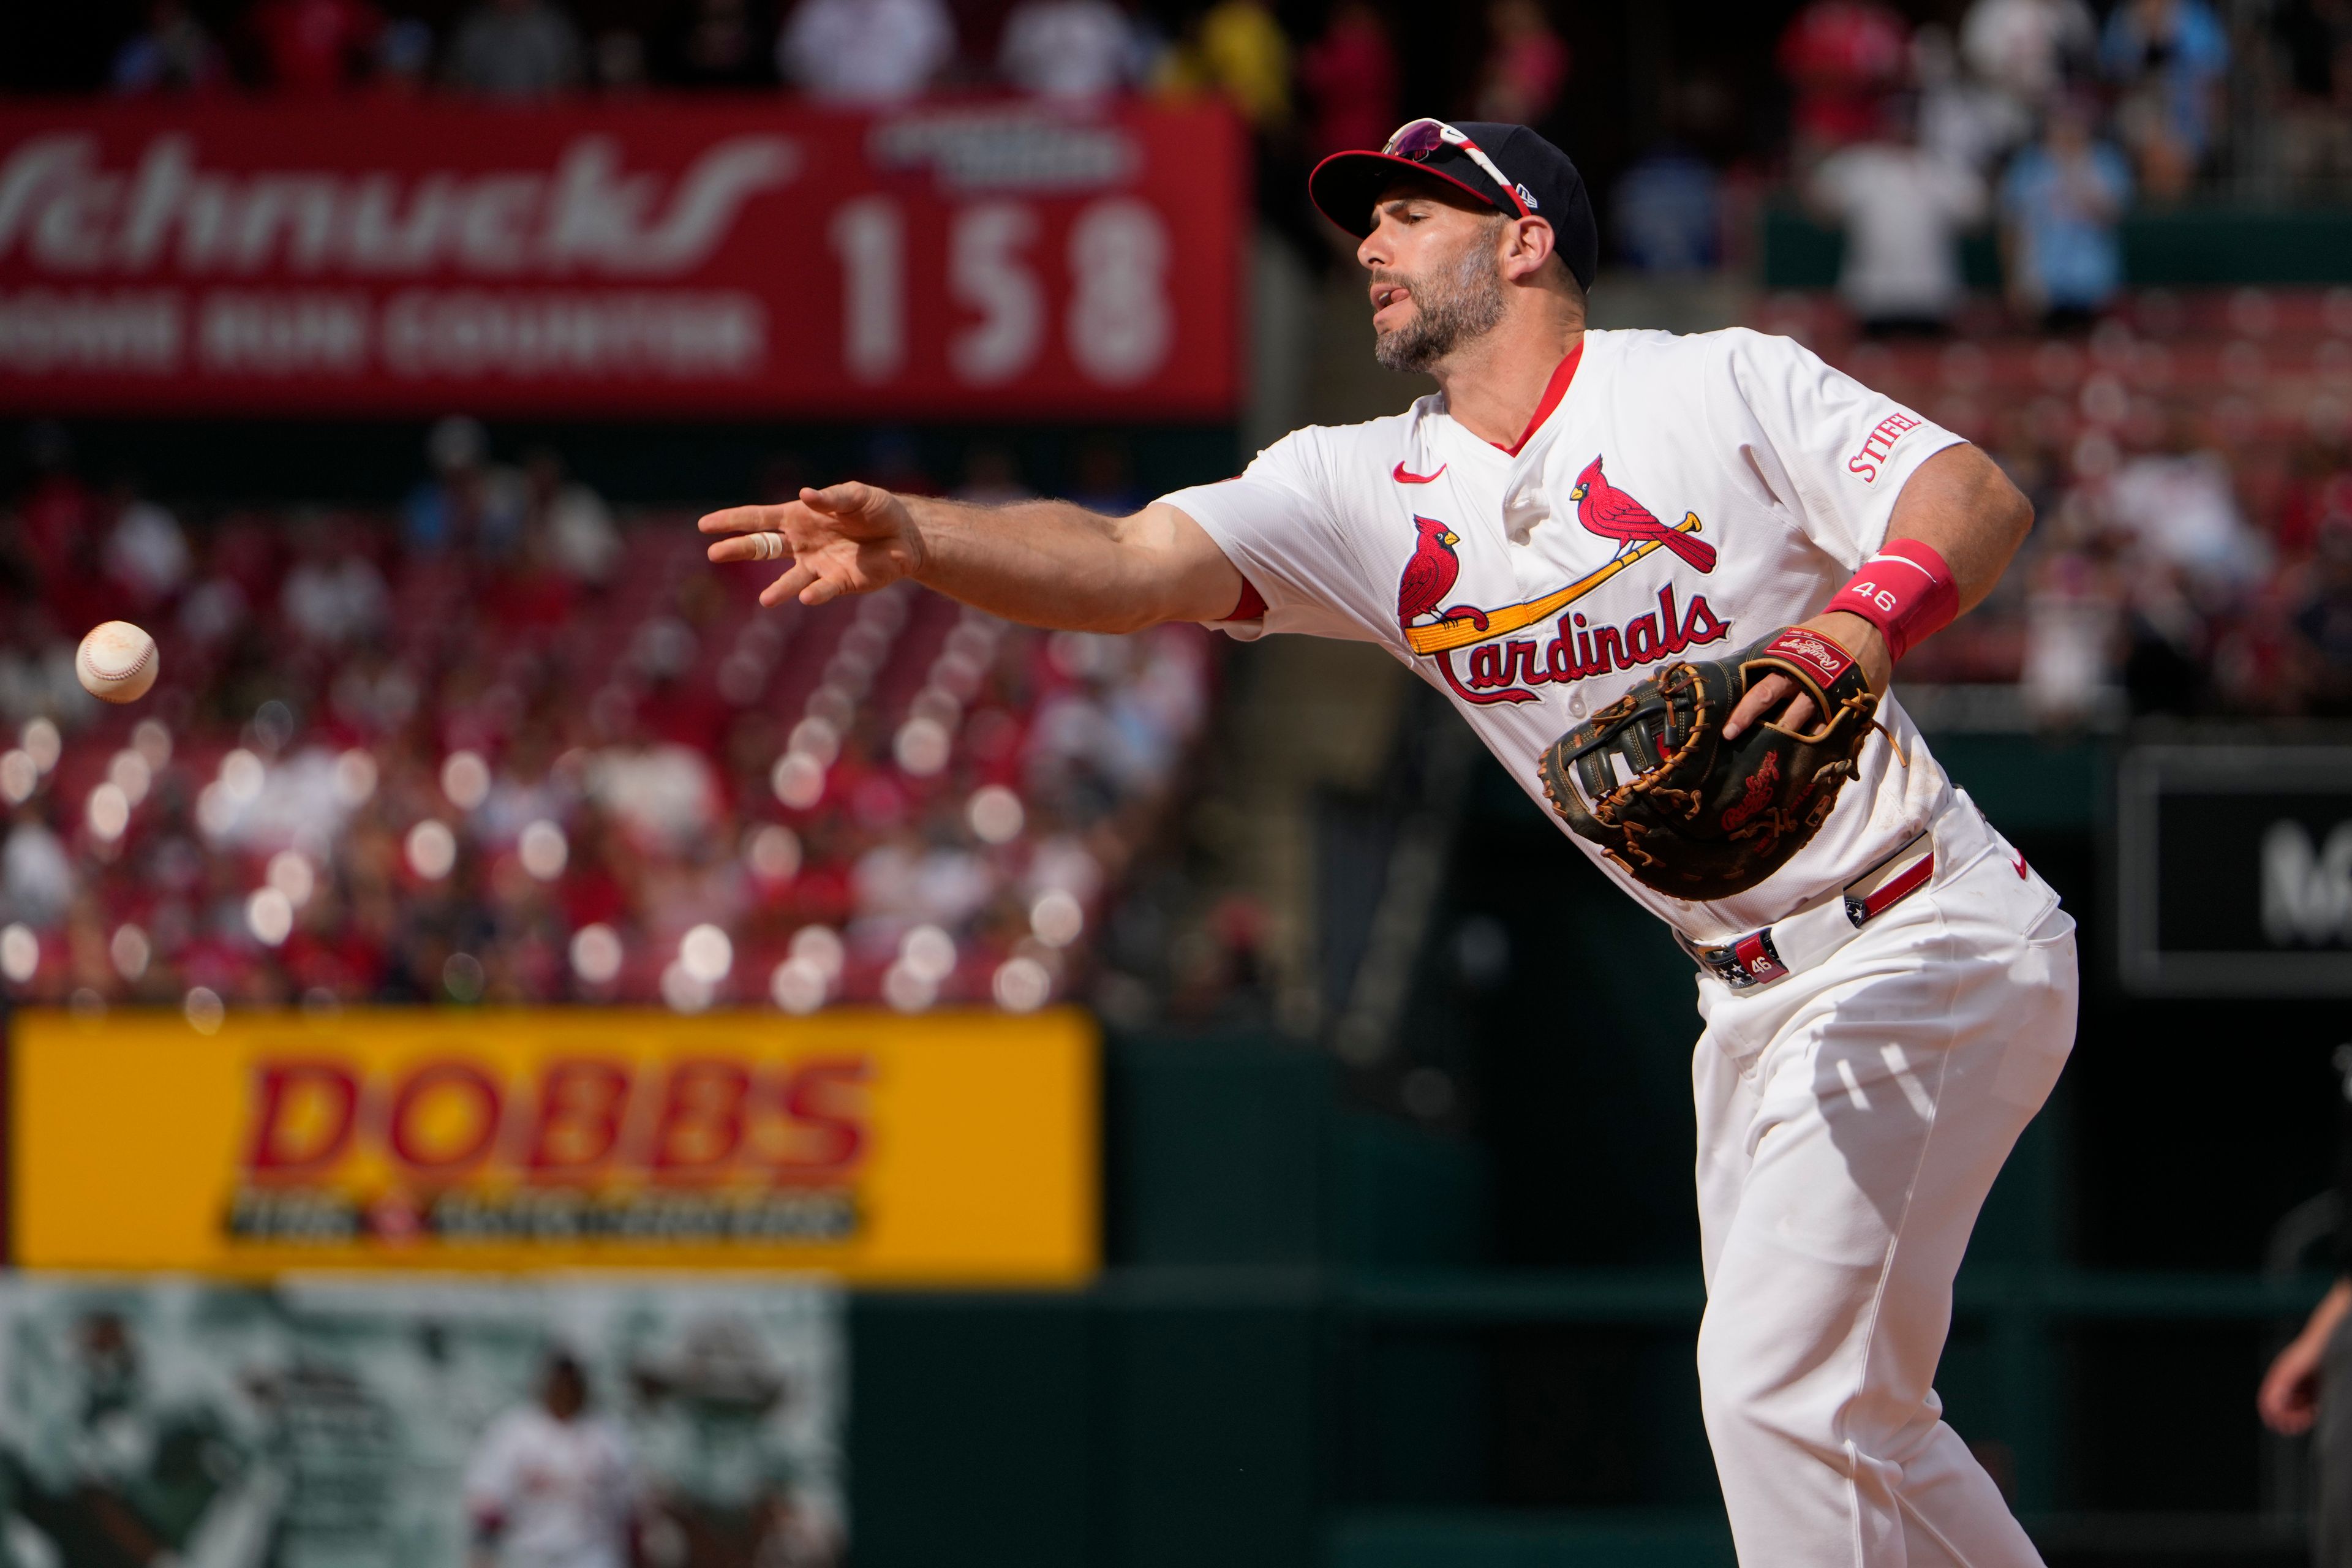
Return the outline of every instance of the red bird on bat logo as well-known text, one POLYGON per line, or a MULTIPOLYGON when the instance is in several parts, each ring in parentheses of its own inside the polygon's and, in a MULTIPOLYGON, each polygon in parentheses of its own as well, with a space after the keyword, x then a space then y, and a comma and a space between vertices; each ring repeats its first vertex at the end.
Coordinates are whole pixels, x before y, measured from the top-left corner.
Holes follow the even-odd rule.
POLYGON ((1619 542, 1620 552, 1654 540, 1701 573, 1711 573, 1717 558, 1714 546, 1666 525, 1626 492, 1611 485, 1602 473, 1602 458, 1597 455, 1580 474, 1570 496, 1577 504, 1578 520, 1590 532, 1619 542))
POLYGON ((1416 515, 1413 520, 1417 534, 1415 550, 1400 576, 1398 611, 1400 626, 1409 626, 1422 616, 1433 612, 1451 591, 1458 575, 1460 563, 1453 547, 1459 542, 1456 534, 1442 521, 1416 515))

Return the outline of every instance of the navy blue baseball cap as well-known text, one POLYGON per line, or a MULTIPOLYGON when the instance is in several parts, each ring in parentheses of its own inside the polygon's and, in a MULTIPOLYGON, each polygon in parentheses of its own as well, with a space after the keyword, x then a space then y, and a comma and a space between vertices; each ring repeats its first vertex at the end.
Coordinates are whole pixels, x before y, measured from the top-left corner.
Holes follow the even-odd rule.
POLYGON ((1334 224, 1360 237, 1371 233, 1376 198, 1405 171, 1436 178, 1507 216, 1542 219, 1553 229, 1555 249, 1581 287, 1591 289, 1598 263, 1598 229, 1582 177, 1570 159, 1545 138, 1525 126, 1495 122, 1447 122, 1425 118, 1408 122, 1379 151, 1345 151, 1323 159, 1309 176, 1309 195, 1334 224))

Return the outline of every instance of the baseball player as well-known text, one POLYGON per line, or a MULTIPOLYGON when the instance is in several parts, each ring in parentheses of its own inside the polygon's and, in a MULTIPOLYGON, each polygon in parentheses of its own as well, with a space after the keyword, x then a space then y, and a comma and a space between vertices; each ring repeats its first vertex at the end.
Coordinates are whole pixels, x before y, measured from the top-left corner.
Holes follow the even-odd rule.
POLYGON ((1897 658, 1988 594, 2031 524, 2031 506, 1980 451, 1783 340, 1741 330, 1691 335, 1585 329, 1598 236, 1580 175, 1564 153, 1525 127, 1415 120, 1379 151, 1338 153, 1313 171, 1312 198, 1361 245, 1377 359, 1439 383, 1405 413, 1349 427, 1305 427, 1265 448, 1242 475, 1111 518, 1051 500, 982 509, 847 483, 702 518, 714 562, 790 561, 761 601, 818 604, 909 577, 1005 617, 1044 626, 1119 633, 1172 620, 1213 623, 1243 638, 1292 631, 1376 642, 1443 691, 1525 789, 1559 812, 1604 870, 1672 929, 1696 965, 1696 1183, 1708 1302, 1697 1348, 1704 1413, 1741 1561, 1751 1566, 2038 1563, 1994 1484, 1941 1415, 1931 1381, 1948 1326, 1952 1281, 1979 1206, 2013 1142, 2053 1087, 2071 1046, 2077 997, 2073 924, 2052 891, 1946 776, 1886 687, 1897 658), (1737 855, 1670 893, 1675 824, 1633 817, 1682 801, 1737 855), (1708 774, 1672 788, 1674 770, 1711 756, 1708 774), (1836 758, 1802 749, 1843 725, 1836 758), (1581 777, 1577 815, 1559 793, 1581 777))

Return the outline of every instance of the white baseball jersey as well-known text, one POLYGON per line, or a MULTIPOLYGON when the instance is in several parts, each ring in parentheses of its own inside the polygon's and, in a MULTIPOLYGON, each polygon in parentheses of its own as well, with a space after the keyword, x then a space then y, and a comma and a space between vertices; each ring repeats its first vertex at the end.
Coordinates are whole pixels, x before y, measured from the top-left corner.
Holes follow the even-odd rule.
POLYGON ((495 1520, 499 1525, 497 1558, 502 1568, 625 1568, 629 1560, 628 1527, 637 1493, 627 1440, 614 1423, 588 1415, 562 1422, 536 1403, 508 1411, 488 1426, 465 1470, 464 1488, 468 1512, 478 1520, 495 1520))
MULTIPOLYGON (((1210 533, 1265 603, 1262 619, 1221 625, 1238 637, 1295 631, 1380 643, 1447 695, 1519 784, 1548 811, 1538 759, 1559 736, 1675 656, 1729 653, 1815 614, 1884 539, 1898 491, 1923 460, 1959 438, 1832 368, 1794 341, 1740 329, 1684 337, 1659 331, 1587 331, 1516 452, 1500 449, 1455 423, 1436 394, 1402 414, 1347 427, 1304 427, 1269 447, 1236 479, 1163 497, 1210 533)), ((1918 833, 1953 800, 1951 785, 1891 696, 1851 782, 1815 838, 1776 874, 1737 898, 1704 904, 1674 900, 1641 885, 1591 846, 1578 841, 1633 897, 1695 941, 1713 942, 1772 923, 1863 874, 1918 833)))

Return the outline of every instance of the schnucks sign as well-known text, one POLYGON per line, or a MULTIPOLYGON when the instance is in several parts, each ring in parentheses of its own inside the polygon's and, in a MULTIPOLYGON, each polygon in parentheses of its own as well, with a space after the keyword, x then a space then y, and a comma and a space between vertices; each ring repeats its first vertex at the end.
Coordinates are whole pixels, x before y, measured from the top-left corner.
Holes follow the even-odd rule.
POLYGON ((582 413, 698 415, 1219 416, 1234 408, 1245 187, 1241 137, 1216 107, 1061 110, 1021 103, 946 102, 868 117, 732 97, 533 110, 390 101, 327 105, 23 105, 0 107, 0 411, 14 413, 582 413))

